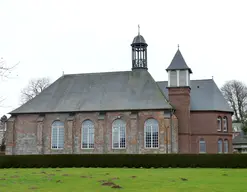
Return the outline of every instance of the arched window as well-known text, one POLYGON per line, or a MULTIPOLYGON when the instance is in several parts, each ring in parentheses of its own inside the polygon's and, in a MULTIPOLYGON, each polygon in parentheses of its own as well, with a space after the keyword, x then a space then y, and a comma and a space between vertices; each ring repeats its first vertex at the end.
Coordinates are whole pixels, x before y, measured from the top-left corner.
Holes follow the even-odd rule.
POLYGON ((126 124, 123 120, 117 119, 118 120, 114 120, 114 122, 112 124, 112 148, 114 149, 118 149, 125 148, 126 146, 126 124))
POLYGON ((154 119, 149 119, 145 121, 144 128, 144 140, 145 148, 158 148, 159 146, 159 128, 158 121, 154 119))
POLYGON ((94 148, 94 125, 92 121, 90 120, 85 120, 84 122, 83 120, 81 131, 82 136, 81 134, 82 141, 81 146, 84 149, 90 149, 94 148))
POLYGON ((223 131, 227 131, 228 129, 227 117, 224 117, 223 120, 223 131))
POLYGON ((222 119, 223 118, 219 117, 217 119, 217 130, 220 131, 222 130, 222 119))
POLYGON ((60 121, 54 121, 52 124, 52 135, 51 148, 54 149, 63 149, 64 147, 64 123, 60 121))
POLYGON ((223 149, 222 151, 223 145, 222 139, 219 139, 218 142, 218 153, 222 153, 223 149))
POLYGON ((224 141, 224 153, 228 153, 229 149, 228 140, 226 138, 224 141))
POLYGON ((202 137, 199 142, 199 152, 202 153, 206 153, 206 143, 204 139, 202 137))

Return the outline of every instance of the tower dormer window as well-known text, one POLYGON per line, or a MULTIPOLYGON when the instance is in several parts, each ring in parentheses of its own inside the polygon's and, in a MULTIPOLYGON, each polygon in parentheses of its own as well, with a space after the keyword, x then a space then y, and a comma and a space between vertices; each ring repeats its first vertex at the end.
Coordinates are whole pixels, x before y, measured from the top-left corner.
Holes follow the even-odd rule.
POLYGON ((190 75, 192 72, 190 68, 187 65, 179 49, 178 49, 171 63, 167 69, 166 69, 168 73, 168 87, 177 87, 190 86, 190 75))

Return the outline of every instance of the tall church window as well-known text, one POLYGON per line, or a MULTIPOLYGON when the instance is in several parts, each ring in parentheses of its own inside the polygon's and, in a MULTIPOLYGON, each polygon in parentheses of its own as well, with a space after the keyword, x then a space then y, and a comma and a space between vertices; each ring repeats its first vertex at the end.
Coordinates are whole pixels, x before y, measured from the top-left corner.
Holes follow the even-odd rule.
POLYGON ((226 138, 224 141, 224 153, 228 153, 229 149, 228 140, 226 138))
POLYGON ((154 119, 149 119, 145 121, 144 128, 144 142, 145 148, 158 148, 159 146, 159 128, 158 121, 154 119))
POLYGON ((199 142, 199 152, 202 153, 206 153, 206 143, 204 139, 202 137, 199 142))
POLYGON ((224 117, 223 120, 223 131, 227 131, 228 129, 227 117, 224 117))
POLYGON ((53 149, 63 149, 64 147, 64 123, 60 121, 54 121, 52 124, 52 130, 51 147, 53 149))
POLYGON ((222 139, 219 139, 218 142, 218 153, 222 153, 223 149, 222 151, 223 145, 222 139))
POLYGON ((90 149, 94 148, 94 125, 92 121, 90 120, 85 120, 84 122, 83 120, 81 131, 82 136, 81 134, 82 142, 81 147, 84 149, 90 149))
POLYGON ((221 131, 222 127, 222 119, 223 118, 219 117, 217 119, 217 130, 220 131, 221 131))
POLYGON ((112 124, 112 148, 114 149, 118 149, 125 148, 126 146, 126 125, 125 121, 118 119, 116 121, 115 119, 113 123, 112 124))

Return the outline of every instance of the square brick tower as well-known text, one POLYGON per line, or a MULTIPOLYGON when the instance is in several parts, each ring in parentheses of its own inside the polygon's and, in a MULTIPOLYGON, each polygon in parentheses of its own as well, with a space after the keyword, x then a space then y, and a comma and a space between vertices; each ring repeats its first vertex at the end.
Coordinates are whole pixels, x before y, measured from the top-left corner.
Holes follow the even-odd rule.
POLYGON ((171 63, 167 69, 166 70, 168 73, 168 94, 170 103, 175 107, 175 115, 177 116, 178 120, 178 147, 179 153, 190 153, 191 151, 191 137, 190 114, 190 75, 192 71, 187 65, 179 49, 179 47, 171 63))

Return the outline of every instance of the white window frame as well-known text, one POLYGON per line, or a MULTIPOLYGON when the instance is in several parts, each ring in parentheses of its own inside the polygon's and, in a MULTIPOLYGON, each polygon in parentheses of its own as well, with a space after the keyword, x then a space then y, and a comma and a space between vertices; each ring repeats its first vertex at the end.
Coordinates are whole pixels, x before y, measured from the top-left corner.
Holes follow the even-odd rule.
POLYGON ((64 148, 65 136, 65 132, 64 123, 61 121, 57 120, 53 122, 51 128, 51 149, 54 150, 63 150, 64 148), (62 128, 63 130, 63 146, 62 148, 58 148, 59 140, 60 140, 59 136, 59 132, 62 128), (56 147, 57 148, 53 147, 53 139, 54 129, 57 128, 57 140, 56 147), (58 123, 57 125, 55 124, 58 123))
POLYGON ((81 133, 81 149, 94 149, 95 143, 95 130, 94 123, 90 120, 86 120, 82 122, 81 133), (86 143, 87 147, 83 147, 83 135, 84 137, 83 133, 84 129, 88 129, 87 132, 87 137, 86 141, 87 139, 86 143), (89 143, 90 139, 89 141, 90 137, 90 133, 89 130, 92 129, 93 131, 93 147, 90 147, 90 141, 89 143))
POLYGON ((228 131, 228 120, 226 116, 223 118, 223 131, 226 132, 228 131))
POLYGON ((221 153, 219 154, 223 153, 223 140, 222 139, 218 139, 217 144, 217 149, 218 153, 221 153), (219 144, 219 142, 221 141, 221 147, 219 147, 220 142, 219 144), (218 150, 221 149, 221 151, 218 150))
POLYGON ((229 151, 229 143, 228 139, 224 139, 223 143, 224 145, 224 153, 228 153, 229 151), (227 143, 227 148, 226 147, 226 141, 227 143), (226 152, 226 148, 227 150, 226 152))
POLYGON ((222 119, 223 118, 219 117, 217 119, 217 131, 222 131, 222 119), (220 121, 220 128, 218 122, 218 121, 220 121))
MULTIPOLYGON (((147 119, 144 124, 144 148, 147 149, 158 149, 159 147, 159 135, 160 137, 159 130, 159 124, 157 120, 153 118, 149 118, 151 119, 147 119), (152 121, 156 123, 157 123, 158 131, 158 137, 157 141, 158 143, 158 147, 153 147, 153 126, 155 126, 157 125, 151 124, 151 147, 147 147, 146 144, 146 134, 147 124, 152 121)), ((149 124, 148 126, 150 126, 149 124)))
POLYGON ((206 153, 207 149, 205 140, 202 138, 200 138, 199 143, 199 153, 206 153), (205 146, 205 151, 201 151, 201 144, 204 144, 205 146))
POLYGON ((126 122, 123 120, 121 119, 117 119, 113 121, 112 126, 112 149, 126 149, 126 122), (115 129, 119 129, 117 130, 118 132, 118 143, 119 143, 118 147, 114 147, 114 137, 113 130, 115 129), (123 148, 120 143, 121 143, 121 128, 125 128, 124 129, 125 138, 124 136, 125 141, 124 146, 123 148))

